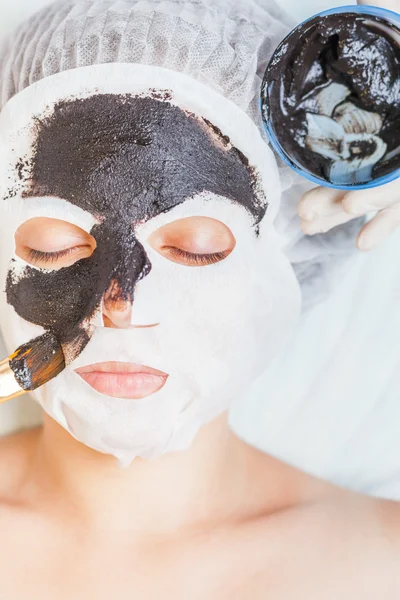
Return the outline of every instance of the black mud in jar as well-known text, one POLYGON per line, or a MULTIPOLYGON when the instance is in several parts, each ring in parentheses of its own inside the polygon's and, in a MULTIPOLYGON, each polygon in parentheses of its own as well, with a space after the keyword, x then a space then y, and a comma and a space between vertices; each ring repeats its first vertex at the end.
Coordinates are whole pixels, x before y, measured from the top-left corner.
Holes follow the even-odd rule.
POLYGON ((285 162, 306 178, 320 185, 341 189, 365 189, 389 183, 400 176, 400 14, 372 6, 345 6, 320 13, 300 24, 281 43, 273 54, 264 76, 261 95, 261 109, 266 131, 273 147, 285 162))

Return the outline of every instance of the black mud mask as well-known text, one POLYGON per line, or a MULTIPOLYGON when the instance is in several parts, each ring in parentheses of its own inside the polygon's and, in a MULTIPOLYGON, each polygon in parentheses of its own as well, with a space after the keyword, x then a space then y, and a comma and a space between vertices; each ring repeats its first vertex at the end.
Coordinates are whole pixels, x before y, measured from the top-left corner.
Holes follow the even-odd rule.
POLYGON ((318 16, 302 24, 291 33, 278 48, 265 74, 262 94, 265 119, 274 123, 274 130, 282 147, 293 162, 319 178, 337 185, 365 184, 394 172, 400 168, 400 155, 398 151, 400 135, 400 60, 399 29, 384 19, 369 15, 350 12, 338 13, 327 16, 318 16))
POLYGON ((35 142, 32 154, 21 173, 24 180, 24 197, 59 197, 92 214, 98 222, 90 232, 97 244, 93 255, 59 271, 45 272, 27 266, 21 277, 15 278, 12 269, 8 274, 6 288, 7 300, 22 318, 53 332, 61 343, 70 344, 75 356, 81 352, 89 340, 87 324, 100 307, 105 292, 109 290, 115 300, 133 301, 136 284, 151 271, 151 265, 143 247, 135 237, 134 226, 171 209, 199 193, 207 192, 227 198, 242 205, 251 213, 256 224, 263 218, 266 208, 265 198, 258 188, 256 175, 246 159, 215 126, 164 101, 153 98, 109 94, 58 103, 49 117, 38 119, 35 128, 35 142))

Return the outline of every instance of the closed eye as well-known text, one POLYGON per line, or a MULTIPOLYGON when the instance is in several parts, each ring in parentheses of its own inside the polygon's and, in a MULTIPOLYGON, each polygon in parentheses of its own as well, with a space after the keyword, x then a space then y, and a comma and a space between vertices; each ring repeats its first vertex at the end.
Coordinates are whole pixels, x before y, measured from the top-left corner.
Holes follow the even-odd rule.
POLYGON ((43 217, 36 217, 24 222, 15 233, 15 251, 18 257, 35 267, 56 270, 71 266, 82 259, 89 258, 96 249, 96 241, 91 235, 77 226, 64 221, 43 217))
POLYGON ((152 233, 148 240, 149 244, 160 254, 171 261, 188 267, 200 267, 218 263, 226 259, 234 250, 236 241, 230 229, 223 223, 213 218, 193 216, 184 218, 171 222, 152 233))

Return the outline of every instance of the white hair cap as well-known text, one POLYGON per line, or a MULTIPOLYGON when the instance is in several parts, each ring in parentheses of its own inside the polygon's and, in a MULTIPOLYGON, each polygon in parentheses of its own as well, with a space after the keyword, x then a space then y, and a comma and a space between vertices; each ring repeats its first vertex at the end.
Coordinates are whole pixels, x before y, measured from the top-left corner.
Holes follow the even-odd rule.
POLYGON ((293 25, 273 0, 66 0, 61 0, 41 10, 19 28, 0 59, 0 109, 13 96, 38 80, 62 71, 84 66, 116 62, 136 63, 160 66, 184 73, 204 83, 235 103, 252 117, 262 129, 259 105, 261 80, 268 60, 279 42, 293 25))

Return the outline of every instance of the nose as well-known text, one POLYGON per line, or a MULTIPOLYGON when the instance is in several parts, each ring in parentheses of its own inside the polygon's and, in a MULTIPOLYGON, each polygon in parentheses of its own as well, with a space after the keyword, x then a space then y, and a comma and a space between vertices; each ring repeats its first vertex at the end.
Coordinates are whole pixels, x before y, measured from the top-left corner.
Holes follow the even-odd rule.
POLYGON ((130 299, 124 299, 122 295, 120 287, 117 282, 113 281, 103 298, 103 321, 105 327, 126 329, 125 328, 130 328, 132 315, 132 303, 130 299))

